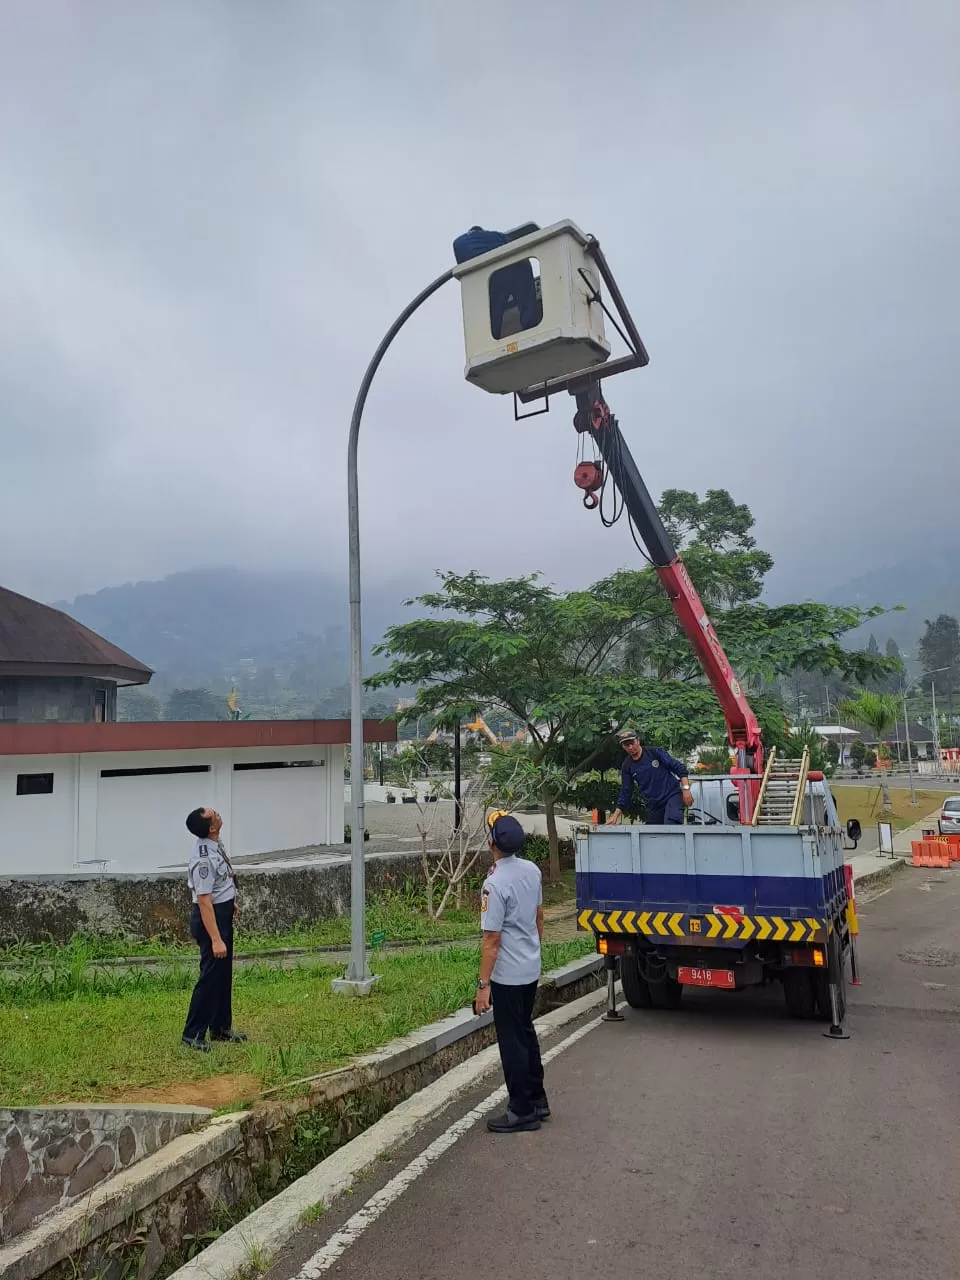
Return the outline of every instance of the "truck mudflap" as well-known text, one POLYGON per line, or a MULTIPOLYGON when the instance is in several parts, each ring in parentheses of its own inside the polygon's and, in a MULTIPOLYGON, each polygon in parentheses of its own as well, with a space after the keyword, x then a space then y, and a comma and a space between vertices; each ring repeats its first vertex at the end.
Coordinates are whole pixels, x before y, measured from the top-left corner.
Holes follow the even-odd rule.
POLYGON ((825 943, 830 929, 829 922, 813 916, 791 917, 772 915, 745 914, 727 909, 695 914, 667 909, 648 909, 602 911, 588 908, 578 912, 578 928, 600 935, 627 935, 642 936, 655 943, 666 942, 676 946, 702 946, 739 948, 746 942, 825 943))

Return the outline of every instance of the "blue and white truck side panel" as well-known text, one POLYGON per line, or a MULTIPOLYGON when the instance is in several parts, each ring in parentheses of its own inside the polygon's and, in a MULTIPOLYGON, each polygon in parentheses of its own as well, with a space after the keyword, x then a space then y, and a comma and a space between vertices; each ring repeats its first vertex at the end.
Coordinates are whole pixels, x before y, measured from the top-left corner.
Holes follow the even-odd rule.
POLYGON ((846 907, 843 840, 839 827, 662 826, 592 827, 578 835, 576 854, 577 905, 581 927, 600 932, 643 934, 651 941, 740 947, 746 941, 824 941, 831 925, 846 907))

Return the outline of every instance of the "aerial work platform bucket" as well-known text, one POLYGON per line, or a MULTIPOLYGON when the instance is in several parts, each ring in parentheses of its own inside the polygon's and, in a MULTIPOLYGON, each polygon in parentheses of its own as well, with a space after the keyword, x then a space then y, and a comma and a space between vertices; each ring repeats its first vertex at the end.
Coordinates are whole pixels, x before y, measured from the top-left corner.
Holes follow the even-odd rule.
POLYGON ((603 364, 611 353, 604 332, 604 314, 599 302, 600 279, 595 262, 587 252, 588 237, 570 220, 510 240, 504 235, 474 228, 455 243, 459 265, 453 270, 461 285, 467 380, 492 393, 507 394, 520 391, 603 364))

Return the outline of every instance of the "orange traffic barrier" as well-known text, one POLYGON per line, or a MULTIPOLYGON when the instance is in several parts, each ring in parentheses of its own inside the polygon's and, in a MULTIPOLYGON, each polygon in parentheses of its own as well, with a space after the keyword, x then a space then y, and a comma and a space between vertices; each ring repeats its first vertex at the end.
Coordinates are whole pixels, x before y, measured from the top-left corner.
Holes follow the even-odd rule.
POLYGON ((942 869, 948 869, 952 861, 960 861, 960 850, 956 855, 952 855, 952 851, 949 844, 943 840, 935 838, 911 842, 912 866, 942 869))
POLYGON ((945 842, 935 839, 930 841, 926 842, 930 851, 931 856, 931 860, 928 865, 940 869, 948 869, 950 865, 949 849, 945 842))

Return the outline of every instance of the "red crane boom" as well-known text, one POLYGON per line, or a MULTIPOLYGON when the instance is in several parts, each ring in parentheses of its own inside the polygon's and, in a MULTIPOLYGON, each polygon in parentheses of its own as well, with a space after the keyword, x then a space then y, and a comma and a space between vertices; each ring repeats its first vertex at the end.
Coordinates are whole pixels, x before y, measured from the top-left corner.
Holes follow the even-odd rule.
MULTIPOLYGON (((676 550, 617 424, 604 398, 598 381, 576 393, 577 412, 573 421, 577 431, 592 438, 612 480, 620 492, 633 525, 672 604, 679 623, 697 655, 702 668, 719 701, 726 724, 729 743, 736 753, 737 762, 730 773, 739 778, 741 822, 750 823, 760 784, 744 776, 763 774, 763 750, 761 729, 679 554, 676 550)), ((582 473, 590 485, 577 481, 586 490, 585 505, 596 506, 594 491, 603 481, 598 467, 594 476, 582 473)))

